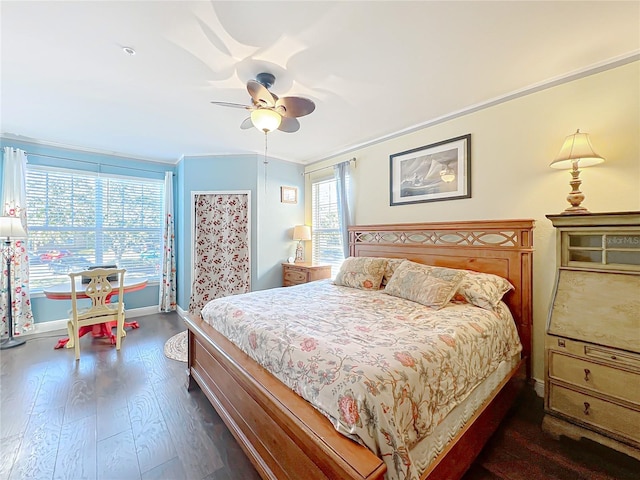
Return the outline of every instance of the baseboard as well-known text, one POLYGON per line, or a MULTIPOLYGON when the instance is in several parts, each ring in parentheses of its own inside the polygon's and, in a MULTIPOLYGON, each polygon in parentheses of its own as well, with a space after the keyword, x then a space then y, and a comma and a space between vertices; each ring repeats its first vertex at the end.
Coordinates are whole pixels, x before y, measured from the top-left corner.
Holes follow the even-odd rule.
MULTIPOLYGON (((59 319, 61 320, 56 320, 39 323, 34 323, 34 330, 21 335, 21 337, 27 337, 60 330, 67 331, 67 319, 59 319)), ((150 306, 126 310, 126 315, 127 319, 149 315, 158 313, 158 306, 150 306)))
POLYGON ((134 309, 127 309, 126 312, 127 318, 131 318, 138 317, 155 314, 159 313, 159 307, 156 305, 151 305, 153 306, 142 307, 134 309))
POLYGON ((543 398, 544 396, 545 385, 543 380, 532 378, 534 389, 534 390, 539 397, 543 398))
POLYGON ((179 316, 183 319, 185 319, 189 312, 183 309, 178 305, 177 308, 177 312, 179 316))

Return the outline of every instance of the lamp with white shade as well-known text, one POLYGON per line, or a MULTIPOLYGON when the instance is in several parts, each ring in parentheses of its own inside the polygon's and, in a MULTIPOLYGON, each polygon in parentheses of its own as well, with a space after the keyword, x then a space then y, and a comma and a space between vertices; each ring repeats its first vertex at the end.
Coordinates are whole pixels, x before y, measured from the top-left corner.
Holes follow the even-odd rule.
POLYGON ((311 240, 311 227, 306 225, 298 225, 294 227, 293 236, 293 240, 298 241, 298 244, 296 248, 296 252, 295 263, 300 263, 304 262, 303 243, 301 242, 311 240))
POLYGON ((14 338, 13 333, 14 328, 13 323, 11 273, 11 264, 13 257, 13 253, 11 244, 12 240, 27 237, 27 234, 19 217, 0 216, 0 237, 6 238, 4 242, 5 246, 3 253, 6 257, 7 291, 7 317, 8 337, 0 343, 0 350, 16 347, 25 343, 25 339, 18 339, 14 338))
POLYGON ((586 167, 595 165, 604 162, 604 158, 595 152, 591 144, 588 134, 582 133, 578 129, 575 134, 567 136, 561 149, 555 160, 550 165, 551 167, 561 169, 571 168, 571 174, 572 178, 570 182, 572 190, 567 197, 567 201, 572 205, 561 214, 585 214, 590 213, 585 207, 581 206, 581 202, 586 198, 579 188, 582 182, 579 178, 580 171, 578 167, 586 167))

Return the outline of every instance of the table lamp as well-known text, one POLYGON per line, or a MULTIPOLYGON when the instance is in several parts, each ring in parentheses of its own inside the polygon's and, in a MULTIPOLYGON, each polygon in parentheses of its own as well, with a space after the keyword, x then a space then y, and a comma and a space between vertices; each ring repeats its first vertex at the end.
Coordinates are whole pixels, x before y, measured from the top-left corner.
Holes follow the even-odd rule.
POLYGON ((5 238, 4 242, 5 246, 3 253, 6 257, 7 287, 7 315, 8 337, 0 343, 0 350, 16 347, 25 343, 25 339, 16 339, 13 335, 14 328, 13 323, 12 293, 11 278, 11 265, 14 253, 11 243, 13 239, 28 237, 19 217, 0 216, 0 236, 5 238))
POLYGON ((572 190, 567 197, 567 201, 572 205, 561 214, 584 214, 591 213, 584 207, 580 205, 585 198, 584 194, 578 189, 582 182, 579 178, 580 171, 579 167, 586 167, 598 164, 604 162, 604 158, 597 154, 594 150, 586 133, 581 133, 579 128, 575 134, 567 136, 561 149, 555 160, 549 166, 560 169, 571 168, 571 174, 572 178, 570 182, 572 190))
POLYGON ((295 263, 300 263, 304 262, 304 257, 302 241, 306 241, 311 240, 311 227, 304 225, 298 225, 294 227, 293 236, 293 240, 298 241, 296 252, 295 263))

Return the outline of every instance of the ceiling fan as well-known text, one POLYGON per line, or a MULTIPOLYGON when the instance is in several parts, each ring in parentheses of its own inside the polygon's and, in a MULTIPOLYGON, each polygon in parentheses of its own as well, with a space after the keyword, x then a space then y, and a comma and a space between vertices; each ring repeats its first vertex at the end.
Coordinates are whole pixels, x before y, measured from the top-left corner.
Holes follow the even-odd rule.
POLYGON ((246 105, 234 103, 214 101, 210 102, 215 105, 245 109, 250 111, 251 115, 243 121, 240 126, 243 130, 255 127, 263 131, 268 132, 277 129, 290 134, 299 130, 300 124, 297 118, 310 114, 315 110, 314 102, 306 98, 295 96, 279 97, 268 90, 275 83, 275 76, 269 73, 259 73, 254 80, 247 81, 247 89, 251 97, 252 105, 246 105))

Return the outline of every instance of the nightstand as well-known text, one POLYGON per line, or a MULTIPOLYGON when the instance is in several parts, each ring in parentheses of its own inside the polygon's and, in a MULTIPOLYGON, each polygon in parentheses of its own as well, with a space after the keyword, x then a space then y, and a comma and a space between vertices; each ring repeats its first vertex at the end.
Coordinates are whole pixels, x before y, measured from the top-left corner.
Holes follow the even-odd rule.
POLYGON ((542 425, 543 430, 556 438, 563 434, 574 439, 589 438, 640 460, 640 296, 640 211, 622 213, 571 215, 547 215, 557 230, 557 268, 556 283, 548 321, 545 343, 545 415, 542 425))
POLYGON ((331 277, 331 265, 314 265, 310 263, 283 263, 283 287, 297 285, 331 277))

